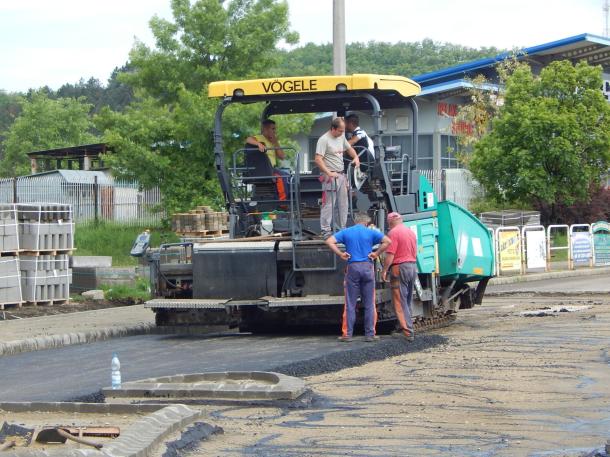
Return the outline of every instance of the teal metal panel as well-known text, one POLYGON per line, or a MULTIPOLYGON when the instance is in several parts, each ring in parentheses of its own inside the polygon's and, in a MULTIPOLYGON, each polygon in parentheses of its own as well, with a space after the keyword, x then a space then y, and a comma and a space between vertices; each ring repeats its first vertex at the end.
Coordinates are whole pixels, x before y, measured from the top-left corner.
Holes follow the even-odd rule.
POLYGON ((467 210, 450 201, 439 202, 438 209, 439 239, 438 239, 440 278, 456 279, 460 282, 476 281, 493 275, 494 256, 491 235, 486 226, 467 210))
POLYGON ((437 197, 432 186, 425 176, 420 174, 419 181, 418 203, 420 212, 429 211, 435 210, 437 206, 437 197))
POLYGON ((419 273, 431 273, 435 271, 436 263, 435 254, 435 244, 438 231, 437 228, 436 218, 428 218, 419 220, 404 222, 404 225, 411 229, 416 234, 418 247, 417 260, 417 265, 419 273))

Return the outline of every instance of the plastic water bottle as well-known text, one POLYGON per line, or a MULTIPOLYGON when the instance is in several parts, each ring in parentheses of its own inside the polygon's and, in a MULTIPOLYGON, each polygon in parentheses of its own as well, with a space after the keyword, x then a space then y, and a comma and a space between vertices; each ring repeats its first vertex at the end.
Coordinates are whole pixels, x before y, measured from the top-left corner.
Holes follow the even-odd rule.
POLYGON ((121 383, 120 362, 116 352, 112 354, 111 369, 111 385, 112 389, 121 389, 121 383))

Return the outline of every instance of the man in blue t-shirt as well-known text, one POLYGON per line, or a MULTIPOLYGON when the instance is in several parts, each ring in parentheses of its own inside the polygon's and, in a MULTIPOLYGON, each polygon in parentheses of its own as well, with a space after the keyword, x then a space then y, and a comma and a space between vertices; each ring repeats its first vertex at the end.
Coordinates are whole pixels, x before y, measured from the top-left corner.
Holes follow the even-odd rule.
POLYGON ((338 339, 345 342, 352 342, 353 330, 356 318, 356 303, 359 296, 365 309, 365 341, 370 342, 379 339, 375 334, 377 316, 375 302, 375 277, 374 260, 390 246, 391 240, 379 231, 369 228, 370 219, 368 215, 362 213, 355 216, 355 225, 340 231, 326 240, 328 247, 336 254, 348 263, 345 273, 344 288, 345 300, 342 324, 342 336, 338 339), (373 245, 381 243, 376 252, 372 252, 373 245), (345 244, 345 253, 339 248, 338 243, 345 244))

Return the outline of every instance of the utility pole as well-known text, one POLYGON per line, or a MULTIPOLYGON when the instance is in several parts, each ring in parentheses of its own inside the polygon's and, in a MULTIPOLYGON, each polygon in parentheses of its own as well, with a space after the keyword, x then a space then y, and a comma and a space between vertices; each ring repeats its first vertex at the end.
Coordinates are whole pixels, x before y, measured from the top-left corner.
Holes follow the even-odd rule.
POLYGON ((602 8, 604 12, 604 34, 605 38, 610 37, 610 28, 608 28, 608 11, 610 11, 610 7, 608 3, 608 0, 604 0, 604 5, 602 8))
POLYGON ((333 73, 336 75, 346 75, 346 61, 345 38, 345 0, 333 0, 333 73))

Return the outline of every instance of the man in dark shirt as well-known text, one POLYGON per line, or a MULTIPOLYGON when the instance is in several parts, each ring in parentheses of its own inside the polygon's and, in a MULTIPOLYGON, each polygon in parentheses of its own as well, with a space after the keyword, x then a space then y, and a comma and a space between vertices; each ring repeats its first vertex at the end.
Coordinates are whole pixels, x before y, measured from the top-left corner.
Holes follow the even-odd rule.
POLYGON ((349 114, 345 119, 346 138, 348 142, 356 151, 360 158, 361 166, 361 171, 366 171, 365 165, 374 163, 375 157, 374 143, 367 134, 359 125, 359 117, 355 114, 349 114))
POLYGON ((342 336, 338 339, 345 342, 352 341, 353 331, 356 318, 356 303, 359 295, 365 310, 365 341, 370 342, 375 341, 379 338, 375 334, 377 316, 375 302, 375 277, 374 260, 387 249, 391 241, 387 236, 383 235, 380 231, 369 228, 370 218, 366 213, 360 213, 355 216, 355 225, 340 231, 326 240, 328 247, 336 254, 348 263, 345 273, 344 286, 345 300, 342 324, 342 336), (373 245, 381 243, 376 252, 372 252, 373 245), (345 253, 336 244, 341 243, 345 245, 345 253))

